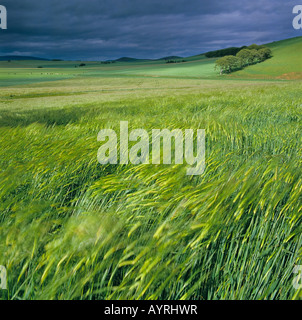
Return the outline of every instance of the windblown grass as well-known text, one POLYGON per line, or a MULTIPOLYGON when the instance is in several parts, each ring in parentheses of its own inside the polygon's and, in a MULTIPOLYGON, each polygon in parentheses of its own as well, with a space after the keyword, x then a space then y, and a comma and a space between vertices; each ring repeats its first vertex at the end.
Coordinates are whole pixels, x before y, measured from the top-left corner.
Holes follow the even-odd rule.
MULTIPOLYGON (((87 92, 73 100, 70 95, 58 96, 55 88, 50 96, 39 96, 43 90, 35 87, 24 89, 8 89, 1 95, 0 138, 0 263, 8 268, 8 293, 6 298, 13 299, 288 299, 301 298, 301 293, 292 287, 294 264, 302 264, 301 236, 302 208, 301 123, 302 111, 301 82, 260 84, 212 83, 211 88, 203 89, 203 83, 194 89, 178 88, 176 97, 171 95, 176 90, 172 80, 163 93, 152 83, 153 91, 149 94, 150 84, 139 78, 134 85, 144 89, 140 91, 121 93, 120 102, 113 98, 117 92, 108 93, 104 96, 94 92, 92 87, 86 88, 87 92), (130 128, 206 129, 206 173, 199 177, 187 177, 185 166, 179 165, 130 165, 102 166, 98 164, 96 156, 98 148, 97 133, 101 128, 118 128, 121 120, 129 121, 130 128)), ((59 92, 73 90, 66 84, 59 92)), ((120 87, 126 85, 121 78, 120 87)))

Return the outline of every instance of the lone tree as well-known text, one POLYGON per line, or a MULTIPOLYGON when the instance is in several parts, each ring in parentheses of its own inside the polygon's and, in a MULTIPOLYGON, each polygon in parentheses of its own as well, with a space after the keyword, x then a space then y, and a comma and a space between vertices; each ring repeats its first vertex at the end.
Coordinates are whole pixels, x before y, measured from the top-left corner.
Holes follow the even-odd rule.
POLYGON ((236 57, 231 55, 220 58, 216 62, 216 66, 214 66, 220 70, 220 74, 226 73, 230 73, 233 71, 234 71, 240 67, 240 60, 236 57))

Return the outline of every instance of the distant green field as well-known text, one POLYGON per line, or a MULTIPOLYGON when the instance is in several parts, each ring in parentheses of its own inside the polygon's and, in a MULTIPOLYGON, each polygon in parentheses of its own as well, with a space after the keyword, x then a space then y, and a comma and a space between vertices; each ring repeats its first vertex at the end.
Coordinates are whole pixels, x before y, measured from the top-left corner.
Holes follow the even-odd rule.
POLYGON ((268 61, 228 76, 219 76, 214 69, 214 60, 194 56, 185 63, 168 65, 164 61, 130 62, 103 65, 98 62, 87 62, 85 67, 75 67, 79 62, 16 61, 0 63, 0 265, 6 265, 8 274, 8 291, 0 291, 1 299, 184 299, 302 299, 302 292, 293 288, 293 267, 302 264, 302 237, 301 233, 302 211, 302 83, 301 78, 281 75, 301 72, 296 50, 302 46, 300 38, 272 44, 274 57, 268 61), (152 129, 206 129, 206 172, 201 176, 186 176, 186 165, 100 165, 97 160, 97 151, 101 144, 97 139, 98 131, 106 127, 118 130, 120 121, 129 121, 130 130, 142 128, 150 133, 152 129))
POLYGON ((281 80, 302 79, 302 62, 300 58, 300 54, 302 49, 302 37, 298 37, 269 44, 273 52, 273 57, 263 63, 255 65, 229 75, 220 76, 215 69, 215 59, 208 59, 203 55, 185 58, 186 62, 167 64, 165 60, 153 61, 121 62, 105 65, 100 62, 85 62, 86 66, 80 68, 81 61, 13 61, 9 62, 5 61, 0 61, 0 87, 42 82, 62 80, 73 78, 90 77, 157 77, 178 78, 201 79, 226 79, 230 78, 239 79, 277 79, 281 80))

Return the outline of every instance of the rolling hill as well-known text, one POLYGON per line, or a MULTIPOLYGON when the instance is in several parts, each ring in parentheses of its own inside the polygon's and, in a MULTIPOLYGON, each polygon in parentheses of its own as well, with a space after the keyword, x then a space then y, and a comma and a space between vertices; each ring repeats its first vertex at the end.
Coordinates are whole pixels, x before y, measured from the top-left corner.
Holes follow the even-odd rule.
POLYGON ((292 80, 302 79, 302 61, 301 57, 302 47, 302 37, 293 38, 270 43, 266 45, 272 49, 273 54, 272 58, 262 63, 247 67, 243 70, 239 71, 227 76, 232 78, 255 79, 269 79, 292 80))
POLYGON ((24 84, 68 79, 72 78, 85 77, 97 78, 102 77, 140 77, 185 79, 234 80, 302 80, 302 60, 300 57, 302 49, 302 37, 298 37, 265 44, 272 49, 273 57, 259 64, 254 65, 228 75, 222 75, 221 77, 215 69, 215 62, 217 58, 208 58, 203 54, 193 56, 185 58, 185 62, 175 63, 168 64, 166 59, 172 57, 167 57, 157 60, 128 58, 124 57, 116 60, 114 64, 103 64, 99 61, 85 61, 85 67, 78 68, 79 62, 69 61, 52 61, 44 59, 32 57, 24 57, 6 56, 0 58, 0 86, 8 86, 16 84, 24 84), (6 60, 11 60, 10 64, 6 60))
POLYGON ((38 57, 24 56, 8 55, 6 56, 0 56, 0 61, 10 61, 8 60, 15 61, 19 61, 32 60, 49 61, 49 59, 40 58, 38 57))
POLYGON ((208 58, 203 54, 193 56, 185 58, 186 62, 177 64, 166 64, 164 58, 157 60, 131 60, 129 64, 124 63, 121 67, 118 63, 114 68, 106 69, 116 75, 129 75, 159 77, 188 78, 215 79, 248 79, 287 80, 302 79, 302 60, 300 57, 302 50, 302 37, 288 39, 265 44, 272 49, 273 54, 272 58, 262 63, 247 67, 240 71, 235 72, 229 75, 220 76, 215 70, 215 62, 217 58, 208 58))

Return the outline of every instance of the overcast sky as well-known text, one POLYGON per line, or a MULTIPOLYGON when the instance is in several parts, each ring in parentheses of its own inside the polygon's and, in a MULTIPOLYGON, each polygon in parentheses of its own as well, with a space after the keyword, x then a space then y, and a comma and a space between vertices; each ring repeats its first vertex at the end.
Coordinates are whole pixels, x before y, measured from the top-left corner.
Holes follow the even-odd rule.
POLYGON ((302 30, 293 30, 292 23, 294 16, 292 12, 294 5, 301 4, 298 0, 168 0, 0 0, 0 4, 6 6, 8 13, 8 30, 0 30, 0 55, 28 55, 49 58, 96 60, 114 59, 124 56, 139 58, 158 58, 171 55, 188 56, 226 47, 248 45, 254 43, 260 44, 302 35, 302 30))

